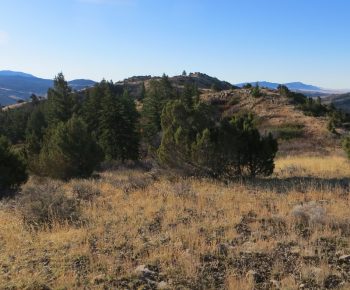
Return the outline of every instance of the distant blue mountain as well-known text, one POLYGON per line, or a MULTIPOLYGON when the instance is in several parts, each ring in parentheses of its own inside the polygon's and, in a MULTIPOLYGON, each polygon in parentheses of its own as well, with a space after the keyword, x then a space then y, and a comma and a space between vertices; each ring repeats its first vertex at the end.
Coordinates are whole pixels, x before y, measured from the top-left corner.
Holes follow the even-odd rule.
MULTIPOLYGON (((290 90, 297 91, 314 91, 321 92, 324 90, 321 88, 316 86, 305 84, 301 82, 289 82, 291 83, 287 83, 283 84, 286 85, 290 90)), ((249 83, 253 84, 253 85, 257 83, 262 87, 266 87, 272 89, 277 89, 279 83, 268 82, 264 81, 259 81, 257 82, 249 82, 237 84, 238 87, 242 87, 247 84, 249 83)))
POLYGON ((33 75, 21 72, 12 71, 8 70, 4 70, 0 71, 0 76, 13 77, 20 76, 18 77, 23 77, 36 78, 33 75))
MULTIPOLYGON (((34 94, 41 96, 45 96, 49 88, 53 86, 53 80, 39 78, 32 75, 20 72, 8 71, 0 71, 0 105, 8 105, 16 103, 19 100, 28 100, 31 95, 34 94)), ((72 87, 73 90, 80 90, 92 86, 96 83, 92 80, 78 79, 77 80, 73 80, 67 83, 72 87)))

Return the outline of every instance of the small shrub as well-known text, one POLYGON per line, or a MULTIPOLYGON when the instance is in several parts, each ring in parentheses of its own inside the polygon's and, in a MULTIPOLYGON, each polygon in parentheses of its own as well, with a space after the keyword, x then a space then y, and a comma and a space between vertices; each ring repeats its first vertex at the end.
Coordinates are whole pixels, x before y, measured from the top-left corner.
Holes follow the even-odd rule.
POLYGON ((179 181, 174 183, 173 186, 173 191, 176 197, 177 196, 183 198, 194 198, 197 196, 195 192, 194 192, 192 188, 191 183, 186 180, 181 180, 179 181))
POLYGON ((259 84, 255 84, 257 85, 251 89, 251 95, 255 98, 259 98, 263 96, 263 95, 260 89, 259 84))
POLYGON ((19 206, 23 219, 25 225, 33 229, 38 229, 46 226, 51 229, 55 223, 62 224, 68 223, 69 224, 76 225, 80 220, 80 212, 79 205, 77 200, 66 196, 62 190, 61 184, 50 181, 42 184, 34 184, 30 183, 24 186, 22 190, 22 195, 19 202, 20 206, 19 206))
POLYGON ((73 181, 72 182, 72 190, 73 194, 78 200, 91 201, 96 197, 100 195, 101 191, 92 184, 90 180, 75 180, 73 181))
POLYGON ((326 210, 315 202, 310 202, 303 205, 298 205, 294 207, 292 211, 292 215, 304 224, 324 224, 324 223, 326 219, 326 210))

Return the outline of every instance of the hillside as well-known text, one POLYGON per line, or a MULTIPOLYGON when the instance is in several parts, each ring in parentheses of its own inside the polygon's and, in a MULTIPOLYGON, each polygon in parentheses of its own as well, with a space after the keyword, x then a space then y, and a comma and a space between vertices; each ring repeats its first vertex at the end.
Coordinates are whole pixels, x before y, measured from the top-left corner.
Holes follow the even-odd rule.
POLYGON ((334 104, 334 106, 343 110, 349 113, 350 113, 350 93, 345 93, 347 94, 343 94, 331 95, 325 98, 324 99, 325 102, 334 104))
MULTIPOLYGON (((15 103, 19 100, 28 100, 32 93, 41 96, 45 96, 49 88, 53 86, 53 80, 39 78, 32 75, 19 72, 7 71, 0 71, 0 105, 5 106, 10 105, 15 103)), ((91 86, 95 84, 95 81, 87 80, 80 79, 78 80, 69 81, 69 85, 75 90, 80 90, 91 86)))
MULTIPOLYGON (((319 97, 317 96, 324 97, 331 95, 329 94, 334 94, 338 91, 337 90, 327 89, 312 85, 303 83, 301 82, 291 82, 287 83, 282 83, 292 91, 297 92, 299 92, 305 94, 306 96, 313 97, 319 97)), ((277 83, 264 81, 255 81, 253 82, 246 82, 237 84, 238 87, 242 87, 247 84, 255 84, 257 83, 262 87, 270 89, 277 89, 277 87, 281 84, 277 83)))
POLYGON ((99 172, 99 178, 95 179, 60 182, 33 178, 23 188, 23 195, 28 197, 24 204, 17 201, 0 201, 0 243, 1 247, 0 260, 3 269, 0 273, 0 288, 11 289, 225 289, 231 290, 272 289, 331 289, 327 285, 338 285, 337 289, 349 289, 349 241, 350 231, 348 214, 349 202, 348 196, 350 167, 348 162, 343 158, 328 156, 317 157, 283 158, 277 160, 276 174, 269 178, 245 182, 239 181, 226 184, 208 179, 183 179, 171 173, 166 174, 134 168, 121 167, 99 172), (48 207, 60 210, 59 215, 49 218, 51 227, 34 230, 27 226, 25 222, 40 221, 40 214, 44 215, 48 207), (46 195, 58 196, 54 205, 44 199, 46 195), (73 221, 62 222, 66 214, 75 217, 73 221))
MULTIPOLYGON (((225 116, 230 116, 241 111, 251 111, 258 117, 258 127, 262 133, 273 132, 275 136, 284 135, 279 140, 279 154, 284 155, 313 154, 323 154, 340 150, 340 136, 336 137, 327 130, 327 117, 318 117, 306 116, 302 111, 295 108, 286 97, 279 95, 277 91, 268 89, 262 89, 264 96, 260 98, 256 98, 252 97, 249 90, 243 89, 237 89, 235 90, 230 90, 217 93, 210 92, 202 95, 202 99, 210 103, 218 105, 225 116)), ((340 130, 341 135, 346 133, 340 130)))
MULTIPOLYGON (((105 159, 101 166, 96 166, 89 176, 85 175, 59 181, 43 175, 37 176, 32 171, 27 182, 18 188, 14 197, 8 198, 11 191, 5 191, 0 202, 0 289, 189 289, 267 290, 273 289, 350 289, 350 223, 348 215, 350 182, 350 164, 340 146, 341 137, 348 132, 336 127, 337 134, 331 134, 327 129, 327 118, 308 116, 298 108, 290 94, 281 95, 278 90, 260 89, 258 97, 253 97, 253 90, 237 88, 201 73, 169 78, 174 88, 179 92, 186 82, 195 82, 200 89, 200 100, 213 106, 203 112, 214 111, 216 123, 222 122, 220 117, 247 112, 254 113, 257 127, 262 135, 270 131, 278 139, 279 151, 274 161, 274 169, 270 176, 241 176, 221 177, 192 175, 170 167, 163 166, 153 156, 141 157, 135 161, 105 159), (223 89, 219 92, 209 89, 214 85, 223 89)), ((90 118, 97 117, 95 121, 88 119, 95 126, 99 118, 114 112, 115 116, 128 111, 120 108, 125 104, 139 109, 147 101, 115 97, 118 110, 113 111, 113 103, 96 110, 97 105, 110 97, 111 87, 122 94, 121 86, 129 88, 132 98, 137 98, 143 83, 147 89, 151 84, 151 76, 129 78, 117 85, 102 83, 106 88, 107 98, 98 86, 82 94, 87 98, 92 96, 96 102, 83 98, 78 100, 92 104, 90 118)), ((63 157, 75 158, 73 166, 83 164, 87 155, 79 155, 89 139, 82 126, 67 126, 61 121, 57 134, 65 134, 71 128, 80 128, 78 132, 59 143, 75 151, 63 157)), ((50 103, 51 99, 41 103, 28 103, 0 113, 5 117, 13 115, 18 123, 10 121, 5 134, 15 125, 15 131, 24 130, 27 123, 21 123, 25 117, 19 114, 50 103)), ((58 155, 45 169, 65 170, 58 155)), ((109 128, 121 128, 122 118, 110 118, 109 128)), ((57 153, 52 145, 41 152, 57 153)), ((192 121, 184 114, 180 114, 181 120, 192 121)), ((118 144, 121 139, 114 138, 110 144, 118 144)), ((13 149, 20 150, 22 145, 19 141, 13 149)), ((73 115, 67 124, 74 120, 73 115)), ((197 104, 191 110, 201 106, 197 104)))

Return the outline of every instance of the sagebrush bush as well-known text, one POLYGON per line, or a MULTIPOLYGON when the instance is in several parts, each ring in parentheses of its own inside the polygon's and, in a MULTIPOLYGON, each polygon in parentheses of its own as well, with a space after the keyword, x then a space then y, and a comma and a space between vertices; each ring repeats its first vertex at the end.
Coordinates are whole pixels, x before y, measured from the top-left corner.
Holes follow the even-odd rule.
POLYGON ((65 195, 61 184, 53 181, 49 181, 39 184, 27 183, 22 189, 22 194, 19 200, 19 208, 22 215, 24 224, 30 228, 35 229, 39 229, 45 227, 52 228, 54 224, 66 224, 76 225, 81 221, 80 217, 81 217, 80 213, 79 202, 75 199, 65 195))
POLYGON ((75 197, 80 200, 88 201, 92 201, 93 199, 101 194, 101 192, 97 187, 93 185, 91 180, 73 180, 72 183, 72 190, 74 197, 75 197))
POLYGON ((323 207, 312 201, 304 204, 295 206, 292 211, 292 216, 296 218, 301 222, 307 224, 324 224, 326 220, 326 211, 323 207))

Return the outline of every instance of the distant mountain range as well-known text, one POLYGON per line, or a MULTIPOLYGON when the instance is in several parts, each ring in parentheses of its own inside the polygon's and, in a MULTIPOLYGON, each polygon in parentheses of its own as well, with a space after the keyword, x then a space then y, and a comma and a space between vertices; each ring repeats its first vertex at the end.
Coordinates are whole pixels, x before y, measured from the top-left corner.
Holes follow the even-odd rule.
MULTIPOLYGON (((328 96, 332 94, 336 94, 343 93, 347 92, 347 90, 337 90, 327 89, 312 85, 308 84, 305 84, 301 82, 291 82, 289 83, 284 83, 283 85, 287 86, 291 91, 300 92, 308 96, 314 97, 317 96, 322 96, 320 97, 328 96)), ((270 89, 277 89, 277 87, 281 84, 277 83, 270 82, 264 81, 260 81, 256 82, 249 82, 237 84, 235 86, 242 87, 247 84, 253 84, 253 85, 257 83, 262 87, 266 87, 270 89)))
MULTIPOLYGON (((35 94, 39 96, 45 96, 49 88, 53 86, 53 80, 39 78, 27 73, 11 71, 7 70, 2 70, 4 71, 0 71, 0 105, 10 105, 15 103, 19 100, 28 100, 31 95, 35 94)), ((92 86, 96 83, 92 80, 78 79, 67 82, 75 90, 80 90, 92 86)))
MULTIPOLYGON (((32 93, 41 96, 46 96, 48 89, 53 86, 53 80, 40 78, 27 73, 7 70, 2 70, 0 73, 0 105, 5 106, 14 104, 20 100, 27 101, 32 93)), ((268 81, 249 82, 233 85, 229 83, 207 75, 202 73, 192 73, 186 76, 175 76, 169 78, 174 87, 182 87, 186 82, 190 81, 194 83, 201 89, 210 89, 213 85, 220 90, 226 90, 244 86, 249 83, 253 84, 258 83, 262 87, 266 87, 270 89, 277 89, 279 83, 267 82, 268 81)), ((284 83, 291 91, 300 92, 308 96, 315 97, 317 96, 326 97, 333 95, 340 95, 350 91, 325 89, 320 87, 300 82, 284 83)), ((145 76, 135 76, 116 83, 122 86, 127 87, 131 95, 136 98, 140 95, 142 88, 142 84, 148 85, 149 81, 153 79, 159 79, 159 77, 145 76)), ((68 82, 71 87, 75 90, 81 90, 93 86, 96 82, 91 80, 81 79, 77 79, 68 82)), ((347 102, 348 95, 337 97, 339 103, 347 102)))

